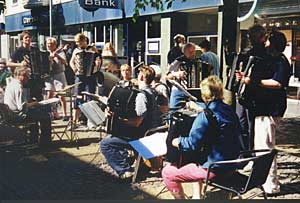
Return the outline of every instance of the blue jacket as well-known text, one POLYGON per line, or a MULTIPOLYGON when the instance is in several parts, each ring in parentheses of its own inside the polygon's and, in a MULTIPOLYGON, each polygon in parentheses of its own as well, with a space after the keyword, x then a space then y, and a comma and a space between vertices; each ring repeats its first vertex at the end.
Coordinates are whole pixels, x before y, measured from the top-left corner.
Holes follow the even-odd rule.
MULTIPOLYGON (((210 162, 221 161, 234 159, 238 158, 239 153, 241 150, 241 146, 239 141, 240 129, 238 119, 235 113, 230 106, 226 104, 220 100, 215 100, 210 103, 209 107, 216 116, 217 121, 220 128, 219 135, 214 140, 211 145, 211 150, 208 155, 207 160, 202 167, 207 169, 210 162)), ((203 110, 198 115, 194 121, 192 127, 188 136, 183 136, 185 135, 179 137, 179 147, 181 151, 199 150, 204 144, 204 140, 213 134, 214 130, 208 124, 208 120, 203 110)), ((225 169, 232 169, 236 166, 230 165, 232 166, 225 166, 224 170, 225 169)))

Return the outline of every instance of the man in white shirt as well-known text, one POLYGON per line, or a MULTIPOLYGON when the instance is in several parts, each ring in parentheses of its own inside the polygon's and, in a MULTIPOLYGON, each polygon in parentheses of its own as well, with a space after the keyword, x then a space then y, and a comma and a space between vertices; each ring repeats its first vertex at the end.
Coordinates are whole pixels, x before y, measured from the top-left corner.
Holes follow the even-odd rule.
POLYGON ((37 143, 39 140, 39 144, 44 146, 51 143, 51 126, 50 109, 43 107, 36 101, 28 102, 25 95, 23 90, 23 86, 29 81, 30 75, 27 68, 23 67, 17 67, 14 73, 14 77, 10 83, 7 87, 5 91, 4 98, 4 103, 7 104, 10 109, 15 112, 17 116, 17 120, 28 122, 36 122, 36 124, 30 125, 30 141, 33 143, 37 143), (41 131, 40 140, 38 136, 39 131, 39 127, 41 131))

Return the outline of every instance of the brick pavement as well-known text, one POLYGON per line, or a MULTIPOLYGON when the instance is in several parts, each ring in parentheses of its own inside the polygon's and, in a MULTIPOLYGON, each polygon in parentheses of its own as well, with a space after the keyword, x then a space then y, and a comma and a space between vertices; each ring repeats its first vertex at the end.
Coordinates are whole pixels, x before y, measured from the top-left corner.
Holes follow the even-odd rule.
MULTIPOLYGON (((78 132, 79 141, 78 143, 56 140, 51 148, 47 149, 41 149, 35 146, 29 145, 23 145, 11 148, 4 151, 0 149, 0 199, 47 199, 51 200, 60 199, 154 199, 156 194, 164 187, 159 174, 143 177, 141 181, 135 184, 130 184, 121 182, 116 178, 116 174, 112 171, 105 161, 101 153, 98 152, 99 133, 93 132, 78 132)), ((278 172, 280 175, 279 179, 282 184, 280 195, 271 198, 284 199, 300 199, 300 139, 299 135, 300 129, 300 117, 291 116, 284 119, 279 128, 277 139, 277 147, 280 151, 278 157, 278 172)), ((225 196, 219 195, 215 192, 208 196, 211 199, 218 199, 225 196)), ((170 193, 164 193, 156 198, 166 199, 171 198, 170 193)), ((186 185, 188 196, 192 193, 189 185, 186 185)))

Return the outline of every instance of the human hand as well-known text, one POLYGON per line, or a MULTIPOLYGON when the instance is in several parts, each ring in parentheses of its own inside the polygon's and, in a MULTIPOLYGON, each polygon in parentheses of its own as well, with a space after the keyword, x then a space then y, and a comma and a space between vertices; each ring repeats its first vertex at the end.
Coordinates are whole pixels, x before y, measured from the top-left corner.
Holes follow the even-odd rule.
POLYGON ((186 72, 184 71, 176 71, 178 72, 174 72, 173 75, 178 79, 184 79, 186 76, 186 72))
POLYGON ((112 117, 114 113, 112 111, 111 112, 109 107, 108 106, 105 110, 105 116, 108 117, 112 117))
POLYGON ((238 80, 240 80, 244 77, 244 73, 238 70, 236 72, 235 70, 235 75, 238 80))
POLYGON ((173 146, 178 148, 179 146, 179 140, 180 139, 176 138, 172 140, 172 144, 173 146))

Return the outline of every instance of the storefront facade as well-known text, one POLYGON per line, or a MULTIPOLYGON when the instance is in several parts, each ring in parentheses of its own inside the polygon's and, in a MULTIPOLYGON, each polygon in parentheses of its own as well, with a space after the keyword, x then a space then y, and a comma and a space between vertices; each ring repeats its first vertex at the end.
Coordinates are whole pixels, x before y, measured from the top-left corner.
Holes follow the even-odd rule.
MULTIPOLYGON (((85 9, 79 0, 71 1, 67 0, 53 1, 52 18, 53 18, 52 31, 53 35, 62 41, 71 39, 77 32, 83 32, 89 37, 90 41, 100 47, 106 42, 112 42, 120 56, 126 56, 133 59, 137 62, 142 60, 148 63, 153 62, 161 64, 165 67, 167 65, 166 58, 167 53, 172 45, 172 37, 178 33, 181 33, 187 36, 187 40, 198 43, 200 39, 209 38, 214 41, 214 49, 217 50, 218 24, 218 9, 222 4, 222 0, 207 0, 203 1, 195 0, 190 0, 183 2, 180 0, 176 0, 171 8, 160 11, 150 7, 143 11, 135 24, 132 20, 135 2, 134 0, 126 0, 122 7, 122 1, 84 1, 84 2, 101 4, 105 6, 109 4, 115 4, 114 8, 85 9)), ((19 42, 18 34, 23 30, 31 30, 34 36, 33 40, 38 41, 41 48, 44 48, 45 39, 49 36, 49 20, 48 1, 44 1, 44 6, 41 12, 37 15, 32 5, 33 0, 27 2, 28 6, 30 3, 32 9, 25 9, 23 1, 19 0, 7 1, 6 24, 6 35, 2 36, 2 41, 6 41, 10 46, 6 54, 6 58, 15 48, 19 42)))

